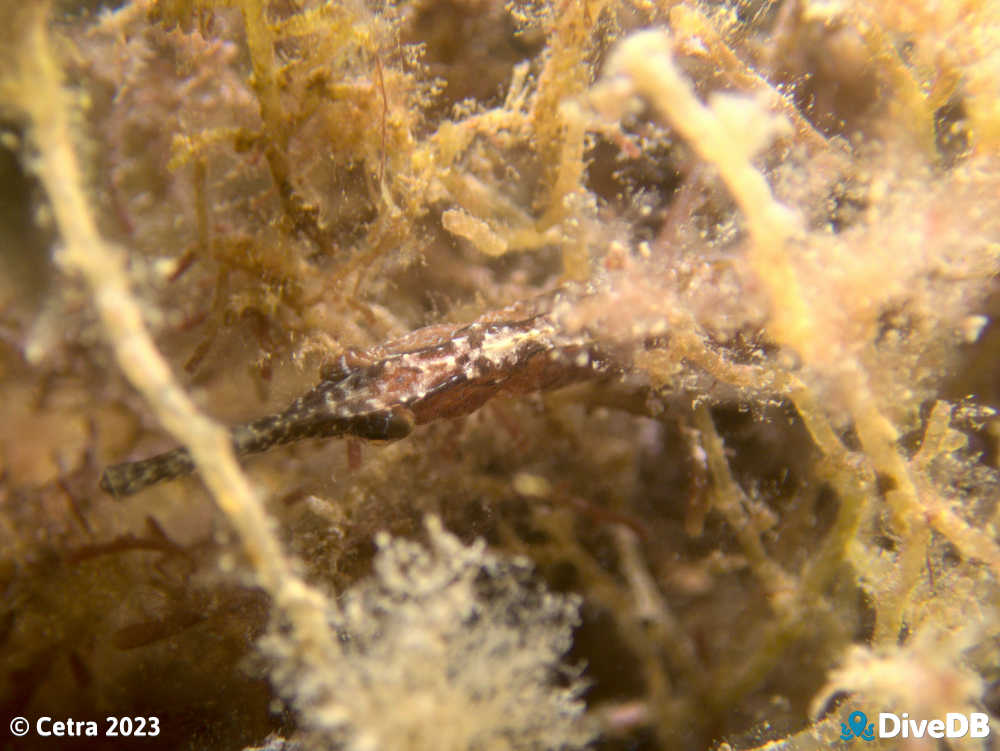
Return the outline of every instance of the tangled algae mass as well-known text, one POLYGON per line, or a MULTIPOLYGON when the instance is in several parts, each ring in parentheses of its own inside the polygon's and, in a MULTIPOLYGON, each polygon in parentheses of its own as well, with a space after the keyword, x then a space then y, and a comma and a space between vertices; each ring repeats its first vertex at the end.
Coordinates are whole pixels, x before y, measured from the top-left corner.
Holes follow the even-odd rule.
MULTIPOLYGON (((30 732, 3 741, 14 748, 121 748, 138 739, 108 738, 106 717, 158 719, 143 748, 198 749, 822 749, 859 743, 908 748, 937 740, 864 737, 881 712, 928 722, 957 714, 1000 721, 1000 289, 1000 5, 989 0, 662 0, 272 0, 44 0, 0 4, 0 697, 4 722, 27 718, 30 732), (100 490, 104 468, 176 450, 194 473, 125 497, 100 490), (246 428, 283 413, 299 422, 252 445, 252 451, 310 435, 244 462, 246 428), (98 736, 40 737, 40 717, 95 723, 98 736), (287 405, 311 392, 340 423, 306 425, 287 405)), ((971 733, 948 747, 992 748, 971 733)))

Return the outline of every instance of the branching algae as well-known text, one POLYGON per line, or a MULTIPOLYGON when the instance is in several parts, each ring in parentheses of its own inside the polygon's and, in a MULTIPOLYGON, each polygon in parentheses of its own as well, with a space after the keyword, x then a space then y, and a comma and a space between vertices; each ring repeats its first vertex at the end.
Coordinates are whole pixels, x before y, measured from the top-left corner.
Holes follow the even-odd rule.
POLYGON ((0 12, 0 96, 6 169, 0 290, 0 462, 2 704, 8 717, 159 716, 163 748, 539 749, 826 748, 845 741, 853 718, 886 712, 921 720, 1000 711, 997 367, 1000 251, 1000 10, 990 2, 608 2, 149 0, 119 3, 57 1, 5 5, 0 12), (175 461, 111 468, 103 483, 119 496, 150 484, 149 466, 198 474, 124 498, 99 492, 103 467, 172 450, 175 461), (240 469, 235 456, 293 440, 240 469))

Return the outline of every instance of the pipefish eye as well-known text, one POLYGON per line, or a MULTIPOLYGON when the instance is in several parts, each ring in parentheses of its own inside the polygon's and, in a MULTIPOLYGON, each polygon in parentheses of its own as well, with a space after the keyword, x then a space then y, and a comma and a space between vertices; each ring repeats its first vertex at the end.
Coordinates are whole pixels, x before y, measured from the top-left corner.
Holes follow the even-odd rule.
POLYGON ((347 348, 340 356, 323 364, 320 369, 320 378, 325 381, 341 381, 352 373, 371 364, 371 360, 365 357, 364 353, 354 348, 347 348))

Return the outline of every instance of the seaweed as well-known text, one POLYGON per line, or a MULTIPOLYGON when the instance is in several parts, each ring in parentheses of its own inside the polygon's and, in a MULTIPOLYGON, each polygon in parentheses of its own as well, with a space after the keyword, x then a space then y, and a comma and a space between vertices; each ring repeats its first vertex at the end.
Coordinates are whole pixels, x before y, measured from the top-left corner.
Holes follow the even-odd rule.
POLYGON ((992 2, 612 2, 135 0, 111 9, 68 1, 8 4, 0 12, 0 111, 5 180, 25 193, 2 214, 5 259, 0 286, 0 541, 0 637, 6 665, 0 699, 9 716, 161 715, 163 747, 374 748, 816 748, 836 744, 852 710, 927 718, 997 709, 1000 549, 997 533, 997 274, 1000 263, 998 10, 992 2), (335 440, 283 447, 241 470, 226 427, 274 413, 313 386, 321 365, 412 336, 493 320, 510 304, 540 306, 555 335, 607 360, 601 376, 545 394, 519 387, 456 420, 428 421, 392 445, 335 440), (99 492, 102 466, 170 448, 181 442, 199 473, 122 500, 99 492))

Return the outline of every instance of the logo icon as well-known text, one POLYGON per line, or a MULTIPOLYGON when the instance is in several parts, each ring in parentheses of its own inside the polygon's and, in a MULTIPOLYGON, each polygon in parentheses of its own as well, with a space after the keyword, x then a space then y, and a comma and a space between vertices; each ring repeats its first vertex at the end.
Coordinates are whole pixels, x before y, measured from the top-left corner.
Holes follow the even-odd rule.
POLYGON ((867 741, 873 740, 875 736, 874 729, 874 723, 868 724, 866 714, 860 711, 855 711, 850 714, 847 723, 841 723, 842 731, 841 736, 841 740, 849 740, 854 737, 867 741))

